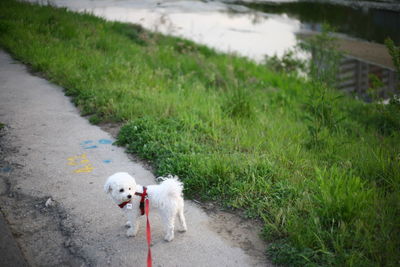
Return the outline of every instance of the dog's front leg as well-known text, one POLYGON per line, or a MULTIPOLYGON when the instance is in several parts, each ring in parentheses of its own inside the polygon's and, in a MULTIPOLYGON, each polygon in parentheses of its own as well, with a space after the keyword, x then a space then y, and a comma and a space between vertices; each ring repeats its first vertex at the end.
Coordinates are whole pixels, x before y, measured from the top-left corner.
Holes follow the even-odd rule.
POLYGON ((126 233, 128 237, 136 236, 139 226, 139 221, 137 220, 138 216, 138 213, 132 210, 127 209, 125 212, 127 216, 128 219, 127 226, 129 226, 129 228, 126 233))

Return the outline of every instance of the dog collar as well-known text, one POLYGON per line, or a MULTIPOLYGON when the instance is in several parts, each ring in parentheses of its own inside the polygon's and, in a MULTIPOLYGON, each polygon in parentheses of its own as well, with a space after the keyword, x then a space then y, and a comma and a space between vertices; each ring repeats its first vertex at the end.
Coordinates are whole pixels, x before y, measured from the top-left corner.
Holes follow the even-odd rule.
POLYGON ((121 209, 125 207, 127 204, 131 202, 131 200, 127 200, 129 201, 122 202, 122 203, 118 205, 121 209))
MULTIPOLYGON (((135 192, 135 195, 140 196, 141 196, 140 205, 139 207, 141 211, 141 215, 144 215, 145 212, 144 207, 145 201, 144 201, 148 194, 147 193, 147 188, 145 187, 143 187, 143 193, 135 192)), ((128 200, 118 205, 121 209, 125 207, 125 206, 131 202, 131 199, 128 200)))

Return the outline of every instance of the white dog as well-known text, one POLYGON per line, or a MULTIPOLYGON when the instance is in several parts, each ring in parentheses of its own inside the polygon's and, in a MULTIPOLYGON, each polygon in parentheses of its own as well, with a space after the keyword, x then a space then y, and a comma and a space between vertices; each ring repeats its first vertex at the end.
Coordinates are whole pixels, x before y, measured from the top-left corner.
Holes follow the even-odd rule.
MULTIPOLYGON (((187 228, 184 215, 184 201, 182 195, 183 186, 177 177, 171 176, 167 178, 159 177, 164 181, 158 185, 151 185, 147 187, 147 196, 149 200, 151 209, 156 208, 161 216, 162 221, 164 225, 165 239, 167 241, 172 241, 174 237, 174 227, 176 215, 177 215, 181 226, 180 231, 185 232, 187 228)), ((127 173, 123 172, 119 172, 114 174, 108 178, 104 186, 104 191, 110 194, 112 198, 119 207, 123 209, 128 219, 126 226, 130 228, 127 231, 127 236, 136 236, 139 227, 138 218, 141 214, 140 203, 144 187, 135 183, 135 179, 127 173)))

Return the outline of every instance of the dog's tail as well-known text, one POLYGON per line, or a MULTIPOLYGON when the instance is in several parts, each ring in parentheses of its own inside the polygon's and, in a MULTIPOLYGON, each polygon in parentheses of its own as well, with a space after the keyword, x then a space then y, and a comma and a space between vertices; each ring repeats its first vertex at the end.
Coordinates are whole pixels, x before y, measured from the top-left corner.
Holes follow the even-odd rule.
POLYGON ((177 176, 168 175, 167 177, 158 177, 157 180, 162 180, 161 184, 160 185, 164 188, 165 192, 168 192, 168 196, 169 195, 172 197, 178 197, 182 196, 183 188, 183 184, 179 179, 177 176))

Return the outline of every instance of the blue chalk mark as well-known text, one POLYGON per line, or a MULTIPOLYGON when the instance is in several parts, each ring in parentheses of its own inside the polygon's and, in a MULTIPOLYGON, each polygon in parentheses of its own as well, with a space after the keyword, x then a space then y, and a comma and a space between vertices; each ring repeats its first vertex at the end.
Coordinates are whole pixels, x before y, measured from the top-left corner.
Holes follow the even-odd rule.
POLYGON ((112 144, 112 140, 106 139, 100 139, 99 142, 101 144, 112 144))
POLYGON ((84 149, 93 149, 97 148, 97 145, 93 145, 93 146, 84 147, 84 149))
MULTIPOLYGON (((99 147, 93 143, 95 142, 91 140, 90 140, 86 140, 82 142, 81 141, 81 146, 85 149, 94 149, 99 147)), ((108 144, 112 144, 113 143, 112 140, 106 139, 101 139, 97 142, 100 144, 104 144, 104 145, 108 144)))
POLYGON ((3 170, 1 171, 6 172, 11 172, 12 168, 10 167, 5 167, 1 169, 3 170))
POLYGON ((103 162, 108 164, 112 162, 111 160, 103 160, 103 162))

